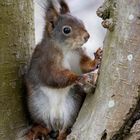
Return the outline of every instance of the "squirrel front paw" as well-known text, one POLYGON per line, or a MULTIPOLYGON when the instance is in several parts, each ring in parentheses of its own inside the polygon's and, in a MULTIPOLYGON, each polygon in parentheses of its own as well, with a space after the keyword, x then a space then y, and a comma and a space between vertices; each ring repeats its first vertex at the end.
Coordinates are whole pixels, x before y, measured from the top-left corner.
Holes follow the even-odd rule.
POLYGON ((99 68, 101 63, 103 52, 103 51, 100 47, 94 54, 95 58, 95 62, 97 67, 95 68, 99 68))
POLYGON ((92 93, 94 93, 96 86, 98 75, 98 73, 97 73, 89 72, 91 73, 83 74, 79 80, 77 82, 78 86, 79 85, 84 89, 85 93, 89 93, 87 94, 92 93))
POLYGON ((95 73, 89 72, 91 73, 88 73, 81 75, 77 81, 76 80, 76 84, 83 86, 88 85, 93 86, 91 87, 95 87, 95 86, 97 79, 97 75, 99 74, 95 73))

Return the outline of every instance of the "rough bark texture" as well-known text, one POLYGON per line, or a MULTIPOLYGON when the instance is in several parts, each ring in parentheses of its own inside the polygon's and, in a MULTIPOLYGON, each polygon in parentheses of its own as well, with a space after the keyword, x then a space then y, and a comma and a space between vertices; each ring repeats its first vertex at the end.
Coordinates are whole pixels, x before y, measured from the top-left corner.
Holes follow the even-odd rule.
POLYGON ((33 1, 31 0, 0 0, 0 140, 15 140, 16 134, 18 129, 27 124, 25 113, 23 110, 23 106, 22 103, 23 99, 22 78, 22 68, 26 63, 29 58, 30 53, 30 49, 34 44, 34 39, 33 16, 33 1))
POLYGON ((104 42, 104 48, 103 59, 99 78, 97 87, 94 95, 88 95, 79 115, 78 119, 73 128, 72 134, 69 136, 68 140, 124 140, 139 140, 140 136, 138 128, 140 128, 139 122, 140 116, 140 0, 106 0, 102 6, 98 9, 97 14, 104 19, 102 24, 104 27, 109 29, 111 31, 108 31, 104 42))

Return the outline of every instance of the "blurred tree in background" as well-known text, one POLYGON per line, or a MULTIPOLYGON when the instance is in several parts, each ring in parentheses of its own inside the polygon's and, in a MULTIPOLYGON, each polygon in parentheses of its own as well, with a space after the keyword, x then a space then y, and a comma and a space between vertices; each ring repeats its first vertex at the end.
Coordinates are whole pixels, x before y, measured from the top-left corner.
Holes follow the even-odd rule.
POLYGON ((26 122, 25 112, 23 111, 23 107, 22 102, 24 101, 23 94, 22 96, 23 90, 22 77, 23 69, 22 67, 26 64, 29 59, 30 54, 31 50, 31 47, 34 46, 34 36, 33 13, 34 9, 32 0, 23 0, 25 1, 17 0, 11 0, 13 1, 5 0, 1 0, 0 3, 0 140, 15 140, 17 130, 26 125, 27 121, 26 122))

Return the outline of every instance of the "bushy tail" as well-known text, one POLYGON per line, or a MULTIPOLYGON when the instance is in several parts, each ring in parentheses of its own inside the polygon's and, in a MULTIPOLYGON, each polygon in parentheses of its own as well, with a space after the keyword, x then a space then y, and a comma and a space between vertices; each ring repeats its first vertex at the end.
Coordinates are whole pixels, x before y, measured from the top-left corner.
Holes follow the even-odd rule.
POLYGON ((29 130, 30 130, 32 126, 26 126, 28 127, 21 128, 21 129, 17 131, 16 139, 14 140, 27 140, 27 139, 26 135, 29 130))

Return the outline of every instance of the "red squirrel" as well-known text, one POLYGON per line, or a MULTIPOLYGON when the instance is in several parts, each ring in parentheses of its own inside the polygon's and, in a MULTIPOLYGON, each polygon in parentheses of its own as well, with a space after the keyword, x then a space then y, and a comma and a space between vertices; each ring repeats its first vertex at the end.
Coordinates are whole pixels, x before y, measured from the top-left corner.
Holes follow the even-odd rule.
POLYGON ((93 60, 86 55, 81 46, 89 40, 89 34, 86 29, 82 21, 75 17, 70 14, 69 8, 67 4, 64 0, 58 0, 59 5, 60 5, 59 9, 56 8, 51 0, 48 0, 46 11, 46 25, 45 27, 42 41, 37 45, 33 53, 28 71, 26 75, 26 83, 28 94, 28 108, 32 119, 35 125, 30 129, 26 135, 27 140, 31 140, 38 139, 43 136, 47 139, 48 135, 52 132, 58 132, 56 140, 66 140, 67 135, 70 133, 70 130, 74 123, 77 117, 86 95, 84 90, 77 82, 84 78, 84 74, 83 76, 82 73, 90 72, 96 69, 100 63, 101 59, 102 50, 99 48, 95 54, 95 59, 93 60))

